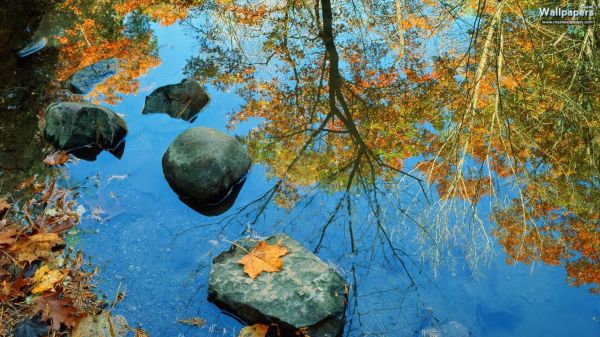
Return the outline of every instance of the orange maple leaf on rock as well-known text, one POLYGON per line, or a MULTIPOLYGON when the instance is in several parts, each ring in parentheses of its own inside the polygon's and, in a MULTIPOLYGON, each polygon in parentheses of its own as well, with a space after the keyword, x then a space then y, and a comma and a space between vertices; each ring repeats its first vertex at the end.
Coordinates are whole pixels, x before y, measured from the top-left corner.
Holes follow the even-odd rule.
POLYGON ((262 241, 249 251, 239 262, 240 264, 244 265, 244 272, 254 279, 263 272, 277 272, 282 270, 283 263, 281 257, 287 254, 288 250, 278 242, 272 245, 262 241))

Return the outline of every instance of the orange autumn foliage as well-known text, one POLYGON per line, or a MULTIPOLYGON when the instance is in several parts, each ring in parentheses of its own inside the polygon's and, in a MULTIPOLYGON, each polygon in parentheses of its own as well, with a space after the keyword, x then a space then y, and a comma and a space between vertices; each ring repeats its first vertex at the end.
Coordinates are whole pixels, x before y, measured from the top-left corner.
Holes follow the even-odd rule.
POLYGON ((119 61, 119 70, 117 74, 95 88, 92 96, 102 95, 107 103, 114 104, 119 101, 118 94, 133 94, 137 92, 139 85, 139 78, 150 69, 158 65, 160 61, 155 52, 150 33, 141 38, 135 39, 125 36, 121 36, 115 40, 107 40, 96 34, 98 22, 87 18, 84 22, 67 31, 61 42, 59 61, 62 66, 56 77, 60 81, 67 80, 77 71, 102 60, 116 57, 119 61))
POLYGON ((115 3, 113 7, 121 16, 139 10, 144 14, 157 21, 164 26, 172 25, 179 20, 185 19, 188 15, 189 8, 193 5, 193 1, 179 0, 170 0, 166 1, 162 0, 146 0, 142 1, 138 0, 125 0, 121 2, 115 3))

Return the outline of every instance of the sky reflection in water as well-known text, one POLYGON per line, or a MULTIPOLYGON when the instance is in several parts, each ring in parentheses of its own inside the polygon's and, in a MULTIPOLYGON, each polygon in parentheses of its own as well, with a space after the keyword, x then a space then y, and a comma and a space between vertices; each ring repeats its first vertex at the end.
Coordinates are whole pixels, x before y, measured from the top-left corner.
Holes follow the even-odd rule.
MULTIPOLYGON (((206 301, 207 278, 212 258, 230 245, 224 240, 236 240, 252 217, 231 217, 238 208, 251 202, 271 188, 275 182, 267 178, 262 164, 254 165, 233 209, 219 217, 204 217, 184 205, 170 189, 162 175, 161 157, 174 137, 191 126, 206 126, 226 131, 227 114, 237 112, 244 102, 237 94, 207 87, 212 101, 192 124, 163 115, 141 115, 145 96, 158 86, 179 82, 183 77, 182 70, 188 58, 197 54, 196 42, 179 24, 167 27, 151 25, 158 39, 161 64, 142 78, 139 95, 128 95, 112 109, 125 115, 129 130, 125 152, 121 160, 103 152, 95 162, 80 162, 69 169, 73 181, 87 181, 81 197, 89 213, 96 207, 103 209, 100 222, 87 219, 82 224, 83 233, 78 244, 100 268, 100 286, 111 297, 119 284, 127 291, 127 299, 116 309, 133 324, 139 323, 154 336, 200 336, 235 335, 241 325, 206 301), (175 320, 199 315, 207 320, 207 327, 200 330, 178 324, 175 320)), ((413 336, 426 315, 425 308, 432 307, 435 318, 443 322, 455 320, 469 328, 474 336, 594 336, 600 333, 600 303, 584 289, 569 287, 564 283, 565 273, 562 268, 536 264, 533 268, 521 265, 508 266, 504 262, 504 253, 495 245, 496 253, 489 267, 483 265, 480 278, 475 280, 466 264, 458 260, 453 272, 443 265, 434 278, 427 263, 420 263, 413 229, 406 223, 392 230, 398 246, 413 256, 406 262, 418 285, 412 287, 400 265, 392 259, 384 244, 368 230, 356 231, 358 253, 350 253, 346 227, 336 224, 329 231, 319 255, 337 268, 349 282, 356 280, 358 296, 351 294, 347 327, 350 336, 372 335, 413 336)), ((305 208, 288 214, 275 208, 269 208, 252 228, 257 234, 266 236, 283 230, 310 248, 315 248, 323 225, 330 215, 322 209, 331 209, 336 201, 334 192, 317 192, 314 201, 305 208)), ((232 132, 244 137, 256 122, 242 124, 232 132)), ((353 220, 357 223, 368 221, 364 212, 357 210, 353 220)), ((356 207, 366 206, 360 196, 354 196, 356 207)))

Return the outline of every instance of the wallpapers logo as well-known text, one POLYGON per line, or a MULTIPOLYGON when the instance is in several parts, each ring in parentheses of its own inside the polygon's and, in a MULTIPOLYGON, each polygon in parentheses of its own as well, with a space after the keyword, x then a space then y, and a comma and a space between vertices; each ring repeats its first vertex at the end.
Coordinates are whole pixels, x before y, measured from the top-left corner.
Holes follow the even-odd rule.
POLYGON ((539 8, 539 15, 542 20, 542 24, 569 24, 590 25, 594 23, 595 9, 591 6, 582 6, 578 9, 560 8, 561 7, 549 8, 539 8))

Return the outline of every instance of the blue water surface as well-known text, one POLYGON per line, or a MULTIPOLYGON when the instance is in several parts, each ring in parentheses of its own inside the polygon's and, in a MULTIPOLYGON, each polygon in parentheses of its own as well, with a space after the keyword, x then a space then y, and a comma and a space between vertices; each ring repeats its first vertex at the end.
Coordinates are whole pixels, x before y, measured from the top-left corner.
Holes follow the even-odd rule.
MULTIPOLYGON (((257 122, 243 124, 233 131, 226 129, 227 115, 239 111, 244 101, 234 93, 221 91, 209 86, 210 103, 192 124, 161 114, 141 115, 145 96, 159 86, 180 82, 184 77, 182 70, 188 58, 197 54, 195 39, 180 25, 165 27, 154 25, 153 29, 158 39, 161 63, 141 79, 140 93, 126 97, 111 110, 124 115, 129 129, 124 155, 120 160, 104 152, 93 162, 80 161, 69 167, 70 180, 82 184, 81 199, 87 211, 82 222, 78 246, 99 270, 99 287, 111 300, 119 287, 126 290, 126 299, 115 308, 116 313, 124 315, 132 326, 139 325, 153 336, 236 336, 243 325, 207 301, 207 283, 211 260, 242 235, 248 235, 247 226, 251 222, 253 235, 266 236, 283 231, 311 249, 315 248, 324 222, 337 199, 335 193, 317 192, 314 202, 291 215, 274 207, 269 207, 257 222, 252 221, 255 208, 240 209, 265 193, 276 181, 268 178, 262 165, 254 164, 233 209, 218 217, 206 217, 185 206, 170 189, 162 174, 161 158, 170 143, 181 132, 193 126, 207 126, 232 134, 245 135, 257 122), (176 320, 201 316, 207 324, 200 328, 178 324, 176 320)), ((427 324, 427 310, 432 310, 435 322, 458 321, 469 329, 473 336, 544 336, 549 337, 600 336, 600 301, 585 289, 567 286, 564 268, 542 265, 507 265, 502 250, 497 245, 490 264, 481 266, 477 274, 460 260, 452 268, 442 265, 435 274, 426 262, 421 262, 413 230, 407 224, 394 228, 394 238, 407 254, 407 267, 415 279, 416 285, 412 286, 405 271, 371 232, 357 230, 357 253, 350 252, 347 228, 334 224, 329 228, 318 256, 333 265, 352 286, 347 313, 346 333, 350 336, 418 336, 420 328, 427 324)), ((359 209, 356 213, 355 223, 368 221, 359 209)), ((361 205, 360 196, 356 195, 356 205, 361 205)))

